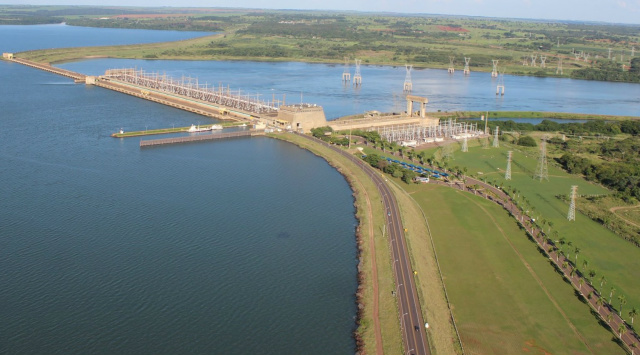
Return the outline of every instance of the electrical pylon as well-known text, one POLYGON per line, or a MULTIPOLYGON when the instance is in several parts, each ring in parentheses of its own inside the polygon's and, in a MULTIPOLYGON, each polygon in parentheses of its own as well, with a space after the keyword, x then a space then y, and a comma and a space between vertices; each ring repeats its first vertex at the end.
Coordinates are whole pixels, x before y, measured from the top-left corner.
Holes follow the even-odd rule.
POLYGON ((463 152, 468 152, 468 145, 466 133, 463 139, 463 142, 461 150, 463 152))
POLYGON ((570 221, 575 221, 575 212, 577 192, 578 186, 574 184, 571 188, 571 200, 568 213, 567 219, 570 221))
POLYGON ((560 56, 558 59, 558 66, 556 70, 556 74, 558 74, 562 75, 563 73, 562 63, 562 59, 560 56))
POLYGON ((536 62, 537 54, 533 53, 535 54, 531 54, 531 66, 536 67, 536 62))
POLYGON ((500 127, 496 126, 493 143, 493 147, 496 148, 500 147, 499 146, 499 142, 498 138, 499 132, 499 128, 500 127))
POLYGON ((465 62, 465 66, 463 72, 464 75, 469 75, 470 73, 469 65, 471 57, 464 57, 465 62))
POLYGON ((526 66, 530 65, 529 64, 528 61, 528 56, 524 56, 523 59, 523 64, 521 65, 526 66))
POLYGON ((611 54, 612 48, 608 48, 608 59, 611 60, 611 54))
POLYGON ((540 55, 540 59, 541 63, 540 67, 542 68, 546 68, 546 61, 547 57, 542 55, 540 55))
POLYGON ((504 74, 503 73, 500 73, 498 79, 496 94, 497 95, 501 95, 502 97, 505 93, 504 76, 504 74))
POLYGON ((498 72, 497 67, 499 60, 492 60, 493 65, 493 69, 491 75, 492 79, 494 77, 498 77, 498 72))
POLYGON ((533 177, 534 179, 538 179, 541 181, 544 179, 549 180, 548 173, 548 165, 546 153, 546 143, 547 135, 541 141, 540 151, 537 168, 533 177))
POLYGON ((454 63, 455 57, 453 56, 449 56, 450 62, 448 69, 448 73, 451 74, 453 74, 455 70, 454 67, 454 63))
POLYGON ((507 169, 506 170, 505 176, 505 180, 511 180, 511 169, 512 153, 513 153, 512 151, 508 151, 507 169))
POLYGON ((405 65, 406 73, 403 90, 406 93, 410 93, 412 90, 412 82, 411 75, 412 65, 409 65, 407 64, 405 65))
POLYGON ((350 58, 346 57, 343 59, 345 60, 344 69, 342 76, 342 81, 345 83, 347 83, 351 81, 351 76, 349 66, 349 59, 350 58))
POLYGON ((635 47, 632 47, 631 50, 631 57, 634 57, 635 53, 635 47))
POLYGON ((362 79, 360 69, 360 65, 362 61, 363 60, 357 59, 355 59, 355 64, 356 68, 355 69, 355 73, 353 79, 353 84, 356 86, 360 86, 362 83, 362 79))

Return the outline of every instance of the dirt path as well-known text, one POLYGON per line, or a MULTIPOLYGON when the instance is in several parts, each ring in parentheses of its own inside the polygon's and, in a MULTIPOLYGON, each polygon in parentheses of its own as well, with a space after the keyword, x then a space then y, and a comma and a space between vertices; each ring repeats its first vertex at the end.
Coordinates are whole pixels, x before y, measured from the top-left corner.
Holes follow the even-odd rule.
POLYGON ((492 214, 488 212, 485 208, 465 194, 463 193, 462 195, 482 210, 493 223, 500 232, 502 236, 512 249, 543 291, 559 313, 560 313, 574 333, 591 353, 595 352, 589 345, 584 337, 578 330, 568 317, 564 311, 553 297, 537 274, 519 251, 508 238, 503 230, 492 214))
POLYGON ((635 205, 637 206, 623 206, 613 207, 609 209, 609 211, 616 215, 616 216, 624 221, 629 224, 634 226, 640 229, 640 225, 637 224, 631 221, 616 213, 616 211, 621 210, 633 209, 638 208, 640 207, 640 205, 635 205))

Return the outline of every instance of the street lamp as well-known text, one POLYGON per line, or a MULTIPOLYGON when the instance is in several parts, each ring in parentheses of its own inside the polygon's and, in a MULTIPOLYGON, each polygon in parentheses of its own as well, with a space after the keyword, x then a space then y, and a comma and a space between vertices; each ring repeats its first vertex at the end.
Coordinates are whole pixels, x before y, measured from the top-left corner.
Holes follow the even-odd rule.
POLYGON ((401 319, 401 329, 404 329, 403 320, 404 322, 404 318, 407 314, 408 316, 408 313, 404 313, 401 319))

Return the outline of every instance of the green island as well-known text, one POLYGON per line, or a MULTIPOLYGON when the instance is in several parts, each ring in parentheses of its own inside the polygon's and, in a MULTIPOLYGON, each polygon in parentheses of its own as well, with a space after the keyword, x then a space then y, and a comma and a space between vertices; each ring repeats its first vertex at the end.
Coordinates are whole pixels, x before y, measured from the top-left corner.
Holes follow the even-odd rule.
POLYGON ((65 22, 70 25, 97 27, 204 31, 218 34, 206 34, 201 38, 170 43, 129 46, 94 47, 32 51, 19 54, 23 58, 44 62, 57 62, 104 56, 120 58, 159 59, 291 61, 342 63, 346 60, 360 59, 364 65, 412 65, 416 68, 447 68, 452 64, 455 69, 462 70, 466 58, 470 58, 470 71, 493 71, 493 60, 498 60, 498 72, 517 75, 553 76, 593 80, 640 82, 640 58, 630 55, 631 48, 640 42, 640 26, 573 22, 432 15, 400 15, 323 11, 274 11, 242 9, 140 8, 133 7, 111 8, 74 6, 70 7, 26 6, 16 7, 0 5, 0 24, 23 24, 65 22))
MULTIPOLYGON (((366 156, 369 163, 388 177, 400 206, 423 314, 431 326, 427 332, 434 354, 550 353, 595 354, 623 354, 638 351, 621 343, 618 329, 599 317, 587 301, 593 296, 579 293, 554 265, 546 253, 532 240, 525 227, 505 209, 478 194, 451 188, 474 178, 500 188, 530 217, 557 249, 584 278, 633 329, 640 302, 640 178, 640 121, 633 117, 540 112, 468 112, 433 112, 434 117, 464 119, 489 114, 488 128, 501 127, 498 147, 491 147, 488 137, 470 139, 466 153, 457 141, 408 149, 365 132, 332 132, 326 128, 315 131, 317 137, 348 149, 353 154, 366 156), (415 183, 416 174, 395 163, 388 164, 384 156, 449 172, 444 185, 415 183), (583 119, 589 122, 561 124, 548 120, 536 125, 497 120, 513 117, 583 119), (543 137, 547 147, 548 179, 535 179, 543 137), (567 220, 570 186, 578 186, 575 221, 567 220), (512 152, 511 179, 505 177, 508 152, 512 152)), ((64 21, 69 25, 211 31, 222 32, 179 42, 141 45, 42 50, 19 53, 19 57, 47 63, 99 57, 165 59, 222 60, 236 59, 343 63, 345 57, 362 59, 365 64, 394 65, 412 64, 416 67, 447 68, 450 58, 472 57, 471 70, 492 71, 491 59, 500 59, 501 71, 509 74, 636 82, 640 81, 640 61, 625 54, 626 62, 608 58, 608 47, 620 53, 639 41, 638 26, 590 24, 442 16, 396 16, 373 14, 322 12, 228 10, 213 12, 184 9, 128 9, 126 13, 91 7, 25 7, 20 14, 12 7, 0 6, 0 23, 53 23, 64 21), (523 65, 523 60, 533 53, 550 56, 546 68, 523 65), (557 58, 563 58, 563 73, 557 72, 557 58)), ((392 258, 382 229, 384 213, 376 187, 356 165, 322 145, 286 132, 269 136, 291 142, 324 158, 347 178, 356 196, 360 258, 358 299, 359 307, 358 346, 371 355, 380 345, 385 353, 404 352, 396 303, 392 258), (375 337, 377 327, 383 339, 375 337)), ((164 132, 130 132, 131 136, 164 132)))

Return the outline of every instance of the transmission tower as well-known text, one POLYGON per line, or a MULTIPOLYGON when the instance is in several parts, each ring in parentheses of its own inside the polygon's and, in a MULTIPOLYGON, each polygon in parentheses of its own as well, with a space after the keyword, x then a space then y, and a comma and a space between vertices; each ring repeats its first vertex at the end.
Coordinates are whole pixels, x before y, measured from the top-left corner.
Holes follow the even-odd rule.
POLYGON ((574 56, 576 61, 579 61, 581 57, 582 57, 580 53, 574 52, 574 56))
POLYGON ((353 84, 356 86, 360 86, 362 83, 362 79, 360 69, 361 60, 357 59, 355 59, 355 64, 356 68, 355 69, 355 73, 353 79, 353 84))
POLYGON ((494 148, 498 148, 499 146, 499 142, 498 138, 499 132, 499 128, 497 125, 495 131, 494 135, 493 146, 494 148))
POLYGON ((504 76, 504 75, 505 74, 501 73, 499 74, 497 86, 496 95, 501 95, 502 97, 505 93, 504 76))
POLYGON ((412 82, 411 75, 412 65, 409 65, 407 64, 405 65, 406 73, 403 90, 406 93, 410 93, 412 90, 412 82))
POLYGON ((468 58, 466 57, 464 58, 465 62, 465 66, 463 72, 464 75, 469 75, 470 73, 469 65, 471 57, 468 58))
POLYGON ((468 152, 468 147, 467 136, 466 133, 463 139, 463 142, 461 150, 463 152, 468 152))
POLYGON ((349 65, 349 59, 350 58, 346 57, 343 59, 345 60, 344 69, 342 76, 342 81, 345 83, 347 83, 351 81, 351 77, 349 65))
POLYGON ((528 63, 528 56, 524 56, 523 59, 523 64, 521 65, 526 66, 530 65, 528 63))
POLYGON ((453 74, 455 70, 454 67, 454 61, 455 57, 453 56, 449 56, 450 62, 448 69, 448 73, 450 74, 453 74))
POLYGON ((631 57, 634 57, 635 51, 635 47, 632 47, 631 52, 631 57))
POLYGON ((544 179, 549 180, 548 175, 548 167, 546 151, 546 142, 547 136, 544 136, 541 142, 540 151, 537 168, 533 178, 541 181, 544 179))
POLYGON ((575 212, 577 192, 578 186, 574 184, 571 188, 571 200, 568 213, 567 219, 570 221, 575 221, 575 212))
POLYGON ((560 56, 558 59, 558 66, 556 70, 556 74, 558 74, 562 75, 563 73, 562 63, 562 59, 560 56))
POLYGON ((533 53, 535 54, 531 54, 531 66, 536 67, 536 62, 537 54, 533 53))
POLYGON ((541 67, 541 68, 545 68, 546 66, 546 61, 547 57, 542 55, 540 55, 541 67))
POLYGON ((443 158, 448 160, 450 159, 454 159, 454 155, 453 148, 452 144, 448 144, 443 147, 442 152, 443 158))
POLYGON ((499 60, 492 60, 493 65, 493 69, 491 75, 492 79, 494 77, 498 77, 498 72, 497 67, 499 60))
POLYGON ((512 170, 511 169, 512 153, 513 153, 512 151, 508 151, 507 163, 507 167, 505 175, 505 180, 511 180, 511 174, 512 170))
POLYGON ((611 54, 612 48, 609 48, 608 51, 608 59, 611 60, 611 54))
POLYGON ((489 144, 488 140, 489 142, 489 138, 487 135, 487 137, 482 139, 482 145, 483 149, 488 149, 489 144))

